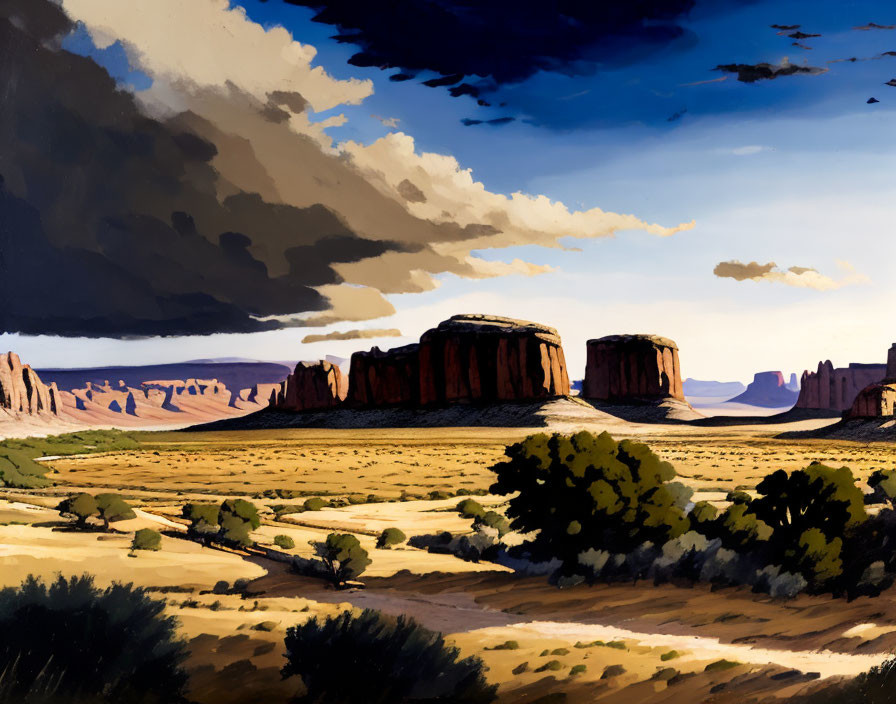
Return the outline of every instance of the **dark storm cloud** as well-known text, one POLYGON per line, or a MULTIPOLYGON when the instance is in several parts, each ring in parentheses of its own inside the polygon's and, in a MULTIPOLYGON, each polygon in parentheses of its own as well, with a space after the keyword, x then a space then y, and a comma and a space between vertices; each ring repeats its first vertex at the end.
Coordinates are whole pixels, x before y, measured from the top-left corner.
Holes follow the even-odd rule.
POLYGON ((400 70, 401 80, 427 70, 442 76, 424 81, 430 87, 448 87, 452 96, 476 96, 505 84, 523 81, 541 70, 578 76, 593 72, 599 64, 609 64, 666 47, 687 34, 678 22, 696 5, 696 0, 621 0, 544 2, 540 0, 495 0, 473 3, 466 0, 371 2, 367 0, 284 0, 288 3, 316 9, 315 20, 338 28, 337 40, 360 48, 349 61, 352 65, 400 70), (485 87, 462 81, 466 76, 490 79, 485 87))
MULTIPOLYGON (((332 266, 393 252, 410 252, 412 247, 357 237, 334 212, 319 204, 303 208, 268 203, 255 193, 236 192, 220 201, 215 186, 218 174, 209 162, 219 153, 215 145, 176 124, 150 119, 138 110, 130 93, 119 90, 106 71, 91 60, 59 49, 58 41, 72 26, 58 6, 45 0, 0 3, 0 258, 0 331, 87 336, 127 336, 254 331, 279 327, 284 323, 258 318, 328 310, 328 301, 312 287, 342 282, 332 266), (274 274, 253 251, 263 241, 266 251, 279 246, 289 265, 274 274)), ((274 122, 284 119, 281 112, 304 110, 305 100, 296 93, 273 93, 267 117, 274 122)))
POLYGON ((766 63, 748 64, 735 63, 737 64, 725 64, 716 66, 714 70, 736 75, 738 82, 751 83, 764 80, 771 80, 786 76, 799 75, 818 75, 824 73, 829 69, 804 65, 788 64, 779 65, 766 63))

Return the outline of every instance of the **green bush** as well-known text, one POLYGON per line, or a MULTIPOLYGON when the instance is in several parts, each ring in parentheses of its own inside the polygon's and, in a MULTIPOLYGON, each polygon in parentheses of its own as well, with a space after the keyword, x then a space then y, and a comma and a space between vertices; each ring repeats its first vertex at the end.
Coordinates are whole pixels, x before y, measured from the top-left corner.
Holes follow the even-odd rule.
POLYGON ((510 522, 504 516, 497 512, 493 511, 486 511, 483 516, 474 519, 474 525, 483 525, 497 530, 499 537, 502 537, 510 531, 510 522))
POLYGON ((6 634, 0 641, 0 700, 7 702, 69 704, 116 704, 124 701, 145 704, 171 704, 185 701, 186 675, 181 666, 187 655, 185 644, 177 638, 175 618, 164 615, 165 602, 151 599, 142 588, 119 584, 103 589, 94 586, 92 578, 86 576, 67 579, 61 576, 48 585, 30 576, 20 587, 0 590, 0 633, 6 634))
POLYGON ((157 551, 161 549, 161 534, 155 530, 147 528, 136 530, 131 547, 134 550, 140 550, 157 551))
POLYGON ((64 516, 71 516, 75 518, 76 525, 81 528, 86 527, 87 518, 100 515, 96 500, 93 495, 83 492, 72 496, 64 500, 57 506, 57 510, 64 516))
POLYGON ((109 530, 111 523, 135 518, 137 516, 131 507, 120 495, 112 493, 97 494, 95 498, 99 514, 99 517, 103 522, 105 530, 109 530))
POLYGON ((326 541, 313 544, 316 553, 322 560, 326 574, 336 588, 341 588, 346 582, 357 579, 371 562, 366 551, 354 535, 332 533, 327 536, 326 541))
POLYGON ((274 544, 279 547, 286 550, 295 548, 295 540, 290 536, 281 534, 274 537, 274 544))
POLYGON ((383 530, 378 539, 376 545, 377 548, 382 549, 390 548, 394 545, 398 545, 406 541, 407 537, 404 532, 397 528, 391 527, 383 530))
POLYGON ((512 495, 507 512, 512 529, 522 533, 538 532, 525 546, 535 560, 561 559, 567 572, 575 570, 579 554, 589 549, 628 552, 648 541, 661 544, 687 531, 690 525, 681 501, 687 492, 678 491, 670 482, 676 475, 671 465, 659 459, 646 445, 626 440, 617 443, 607 432, 596 435, 583 431, 571 436, 538 434, 510 446, 505 450, 508 460, 493 466, 498 478, 491 490, 493 494, 512 495))
POLYGON ((584 664, 577 664, 572 667, 570 671, 570 676, 578 675, 587 671, 587 666, 584 664))
POLYGON ((772 530, 767 543, 771 550, 770 563, 781 565, 788 571, 801 573, 813 589, 820 589, 843 574, 842 547, 854 531, 867 520, 863 494, 857 486, 850 470, 845 467, 835 469, 819 463, 812 463, 804 470, 797 470, 789 474, 781 469, 765 477, 756 487, 760 496, 749 503, 747 510, 772 530))
POLYGON ((226 544, 244 547, 254 544, 249 533, 261 524, 256 505, 242 499, 227 499, 220 506, 212 504, 186 504, 181 514, 191 522, 187 533, 206 544, 213 541, 218 541, 226 544))
POLYGON ((308 499, 304 501, 303 506, 305 510, 310 511, 318 511, 324 508, 328 505, 326 501, 318 497, 314 497, 308 499))
POLYGON ((486 510, 476 500, 467 498, 461 501, 457 504, 456 509, 463 517, 472 519, 484 516, 486 510))
POLYGON ((427 630, 408 617, 392 618, 367 608, 358 617, 348 611, 321 621, 316 618, 288 629, 285 640, 287 664, 282 669, 282 676, 300 675, 307 692, 300 701, 319 704, 345 704, 357 702, 368 704, 389 704, 405 702, 450 702, 454 704, 486 704, 496 699, 496 686, 486 683, 483 662, 477 657, 461 658, 458 648, 446 644, 441 634, 427 630))
POLYGON ((554 671, 559 671, 565 667, 561 661, 557 660, 552 660, 547 662, 535 669, 535 672, 554 671))
POLYGON ((615 664, 614 665, 610 665, 605 668, 602 674, 601 679, 608 679, 612 677, 616 677, 626 673, 626 669, 623 665, 615 664))

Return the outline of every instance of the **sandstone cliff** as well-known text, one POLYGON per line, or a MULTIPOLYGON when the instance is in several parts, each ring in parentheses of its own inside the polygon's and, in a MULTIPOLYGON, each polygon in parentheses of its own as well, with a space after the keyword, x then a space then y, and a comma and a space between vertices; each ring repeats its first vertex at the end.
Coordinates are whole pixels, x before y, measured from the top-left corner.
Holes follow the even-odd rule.
POLYGON ((62 412, 62 402, 60 394, 55 382, 48 386, 42 383, 36 372, 28 365, 23 365, 15 353, 0 354, 0 407, 16 413, 32 415, 43 413, 58 415, 62 412))
POLYGON ((420 401, 420 388, 419 345, 414 344, 385 351, 375 347, 368 351, 355 352, 351 357, 348 390, 348 403, 356 407, 395 406, 417 406, 420 401))
POLYGON ((615 402, 638 401, 653 401, 670 398, 684 401, 684 398, 677 345, 670 339, 654 335, 635 334, 631 335, 615 335, 587 341, 586 371, 582 395, 586 398, 615 402))
POLYGON ((872 418, 896 415, 896 384, 879 383, 870 385, 859 392, 846 415, 850 418, 872 418))
POLYGON ((338 406, 346 397, 346 386, 345 379, 339 367, 331 362, 321 360, 316 362, 299 362, 292 373, 281 384, 276 393, 272 392, 272 401, 270 405, 279 410, 299 411, 312 410, 321 410, 338 406))
POLYGON ((537 323, 487 315, 456 315, 423 334, 419 346, 419 376, 420 404, 427 405, 537 400, 569 395, 570 385, 560 338, 554 329, 537 323))
POLYGON ((870 385, 880 382, 885 376, 889 377, 888 367, 891 359, 896 373, 896 357, 891 347, 887 365, 851 363, 847 368, 834 368, 830 361, 819 362, 816 372, 804 371, 802 376, 799 397, 796 404, 796 408, 827 410, 840 412, 851 408, 853 402, 860 391, 870 385))

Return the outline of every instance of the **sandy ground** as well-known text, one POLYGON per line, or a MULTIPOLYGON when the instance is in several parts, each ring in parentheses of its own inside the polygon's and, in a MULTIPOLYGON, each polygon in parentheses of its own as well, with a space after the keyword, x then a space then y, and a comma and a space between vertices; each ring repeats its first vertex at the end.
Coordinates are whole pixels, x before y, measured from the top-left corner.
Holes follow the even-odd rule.
MULTIPOLYGON (((469 530, 470 524, 453 510, 459 498, 429 499, 430 491, 487 490, 494 477, 489 467, 502 458, 505 444, 526 436, 526 428, 419 428, 382 430, 291 429, 195 433, 171 432, 145 434, 138 450, 44 460, 56 485, 46 490, 0 490, 10 501, 0 503, 0 583, 14 585, 27 575, 95 573, 98 582, 130 581, 159 591, 190 642, 191 691, 199 702, 238 702, 245 691, 270 704, 285 703, 301 686, 296 680, 280 681, 284 629, 307 618, 367 607, 409 615, 442 632, 466 654, 482 656, 504 702, 529 702, 551 693, 565 692, 568 702, 669 703, 769 701, 861 671, 896 650, 896 592, 849 602, 816 597, 776 600, 741 589, 619 584, 557 590, 542 577, 521 578, 502 568, 402 546, 388 550, 374 549, 375 538, 384 527, 400 527, 408 536, 469 530), (292 536, 295 556, 311 557, 314 543, 333 531, 354 532, 373 558, 361 590, 334 591, 321 582, 293 574, 284 564, 198 545, 175 536, 184 526, 179 512, 186 501, 246 496, 262 509, 263 524, 253 535, 260 545, 271 546, 276 535, 292 536), (137 506, 137 519, 117 524, 118 533, 72 532, 52 509, 60 497, 79 489, 120 491, 137 506), (356 497, 370 494, 389 500, 276 516, 269 509, 278 504, 301 504, 308 496, 356 497), (131 554, 131 532, 145 525, 168 531, 161 552, 131 554), (249 594, 209 594, 216 582, 250 578, 249 594), (501 648, 506 641, 517 641, 517 649, 501 648), (274 490, 287 497, 264 496, 274 490)), ((876 468, 894 466, 896 446, 821 440, 779 440, 773 436, 783 430, 822 424, 827 421, 716 427, 637 424, 616 420, 609 429, 616 436, 646 440, 701 497, 721 501, 729 489, 751 487, 769 471, 802 467, 814 460, 849 466, 862 479, 876 468)), ((501 511, 504 496, 475 496, 482 504, 501 511)))

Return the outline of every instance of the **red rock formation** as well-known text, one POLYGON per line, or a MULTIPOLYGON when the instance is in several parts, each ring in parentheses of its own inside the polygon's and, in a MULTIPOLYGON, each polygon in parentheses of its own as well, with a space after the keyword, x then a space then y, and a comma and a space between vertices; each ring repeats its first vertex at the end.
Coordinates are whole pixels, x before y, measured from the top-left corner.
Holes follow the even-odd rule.
POLYGON ((272 391, 272 406, 279 410, 298 411, 327 409, 339 405, 346 396, 346 384, 340 368, 327 361, 321 360, 316 362, 299 362, 292 373, 280 385, 275 395, 272 391))
POLYGON ((570 387, 563 350, 556 330, 536 323, 488 315, 456 315, 423 334, 419 348, 419 371, 420 401, 422 405, 536 400, 568 395, 570 387))
POLYGON ((847 368, 834 368, 830 361, 819 362, 817 372, 804 371, 801 379, 800 392, 796 405, 797 408, 837 411, 842 411, 850 409, 859 392, 870 385, 880 382, 888 374, 889 358, 896 369, 896 355, 891 347, 887 365, 875 364, 850 363, 847 368))
POLYGON ((36 372, 28 365, 22 365, 18 355, 12 352, 0 355, 0 407, 18 413, 32 414, 47 413, 58 415, 62 412, 62 402, 60 392, 54 382, 48 386, 42 383, 36 372))
POLYGON ((652 401, 667 398, 684 400, 677 345, 670 339, 654 335, 639 334, 635 335, 615 335, 587 341, 586 371, 582 395, 587 398, 619 402, 628 401, 652 401))
POLYGON ((413 344, 383 351, 376 347, 366 352, 360 351, 353 354, 350 361, 348 404, 358 407, 395 406, 411 406, 419 404, 420 398, 418 344, 413 344))
POLYGON ((883 384, 879 383, 870 385, 859 392, 846 415, 850 418, 870 418, 896 415, 896 384, 883 384))

